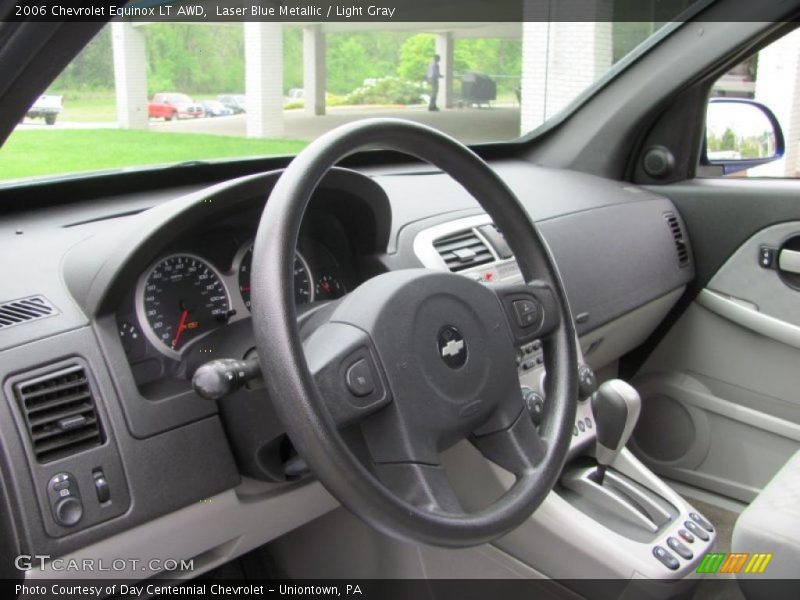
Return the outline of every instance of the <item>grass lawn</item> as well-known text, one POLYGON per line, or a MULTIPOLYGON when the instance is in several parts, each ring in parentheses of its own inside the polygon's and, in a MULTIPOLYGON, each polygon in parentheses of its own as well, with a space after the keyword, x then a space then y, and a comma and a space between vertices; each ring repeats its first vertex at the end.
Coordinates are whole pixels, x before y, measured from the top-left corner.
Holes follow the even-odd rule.
POLYGON ((191 160, 269 155, 295 154, 306 146, 307 142, 294 140, 252 139, 225 136, 110 129, 15 131, 0 149, 0 180, 142 165, 165 164, 191 160))

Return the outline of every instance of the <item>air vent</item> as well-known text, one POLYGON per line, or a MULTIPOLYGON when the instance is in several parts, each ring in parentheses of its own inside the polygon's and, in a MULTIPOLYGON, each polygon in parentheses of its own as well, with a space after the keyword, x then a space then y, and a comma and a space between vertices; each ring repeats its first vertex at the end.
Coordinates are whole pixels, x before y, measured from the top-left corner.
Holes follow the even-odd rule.
POLYGON ((35 378, 19 382, 14 385, 15 394, 23 415, 36 459, 42 464, 102 444, 103 440, 101 428, 96 410, 94 396, 85 367, 75 364, 35 378))
POLYGON ((678 258, 679 267, 684 267, 688 265, 690 260, 688 246, 680 223, 677 217, 674 213, 665 213, 664 216, 668 224, 671 234, 673 238, 678 258))
POLYGON ((471 228, 439 239, 434 242, 434 247, 445 262, 450 271, 454 272, 480 265, 493 262, 495 258, 486 244, 471 228))
POLYGON ((0 329, 53 315, 57 313, 56 309, 47 299, 42 296, 33 296, 26 298, 5 302, 0 305, 0 329))

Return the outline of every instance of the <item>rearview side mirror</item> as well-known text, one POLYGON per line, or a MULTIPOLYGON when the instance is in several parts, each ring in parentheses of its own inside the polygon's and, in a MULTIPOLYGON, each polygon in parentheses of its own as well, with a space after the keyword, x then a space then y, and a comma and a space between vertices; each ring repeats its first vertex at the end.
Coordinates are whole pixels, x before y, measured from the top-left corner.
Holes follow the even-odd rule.
POLYGON ((784 155, 785 145, 783 133, 779 123, 773 112, 766 106, 752 100, 740 98, 711 98, 708 103, 706 116, 705 159, 706 165, 720 167, 723 175, 739 172, 780 159, 784 155))

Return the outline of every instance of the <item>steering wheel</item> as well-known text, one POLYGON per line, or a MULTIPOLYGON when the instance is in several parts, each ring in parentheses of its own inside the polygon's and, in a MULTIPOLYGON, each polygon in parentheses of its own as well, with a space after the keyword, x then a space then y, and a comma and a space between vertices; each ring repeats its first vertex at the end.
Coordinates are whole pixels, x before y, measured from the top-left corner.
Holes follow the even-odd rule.
POLYGON ((367 119, 342 126, 316 139, 290 163, 272 190, 261 218, 255 242, 251 287, 252 316, 258 353, 268 394, 295 447, 321 482, 345 507, 378 530, 402 539, 448 547, 466 547, 489 542, 512 530, 532 514, 556 483, 568 452, 577 404, 577 359, 574 327, 563 285, 549 250, 512 191, 481 158, 459 142, 427 126, 398 119, 367 119), (484 285, 457 274, 427 269, 408 269, 377 275, 347 295, 300 338, 292 282, 295 249, 304 212, 319 181, 342 157, 374 146, 399 151, 427 161, 448 174, 473 195, 505 235, 527 284, 484 285), (468 514, 461 507, 441 465, 440 452, 467 438, 486 458, 515 475, 515 484, 490 506, 468 514), (538 432, 525 407, 515 361, 515 349, 536 339, 542 340, 546 367, 546 407, 538 432), (343 430, 360 429, 359 444, 347 443, 343 430))

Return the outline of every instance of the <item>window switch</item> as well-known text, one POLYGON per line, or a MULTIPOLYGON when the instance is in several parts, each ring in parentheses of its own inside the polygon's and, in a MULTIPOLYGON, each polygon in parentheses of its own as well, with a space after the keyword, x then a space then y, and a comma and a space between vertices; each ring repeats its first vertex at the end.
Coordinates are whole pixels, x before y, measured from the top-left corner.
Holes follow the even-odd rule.
POLYGON ((771 247, 765 246, 759 246, 759 256, 758 258, 760 267, 767 269, 773 269, 776 265, 776 261, 777 249, 771 247))
POLYGON ((94 486, 98 501, 101 505, 110 501, 110 487, 106 478, 102 470, 97 470, 93 472, 94 486))

